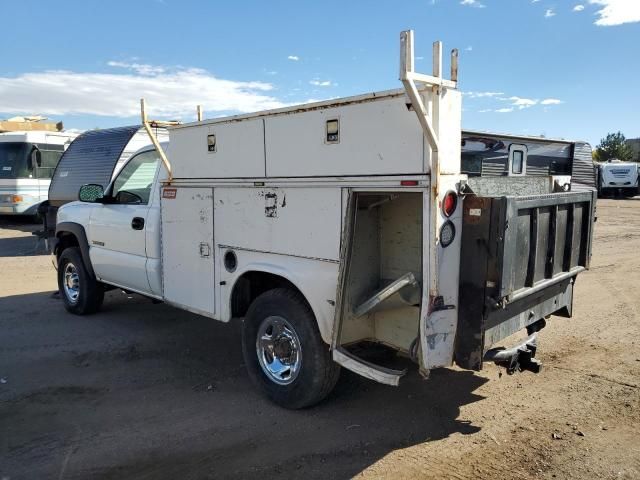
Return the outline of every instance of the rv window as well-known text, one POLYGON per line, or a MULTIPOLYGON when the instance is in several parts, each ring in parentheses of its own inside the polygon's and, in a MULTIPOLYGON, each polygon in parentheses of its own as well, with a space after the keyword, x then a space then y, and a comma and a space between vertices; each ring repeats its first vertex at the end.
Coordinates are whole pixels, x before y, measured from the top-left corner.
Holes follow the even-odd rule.
POLYGON ((461 158, 461 172, 469 175, 480 176, 482 173, 482 167, 483 159, 481 155, 477 155, 466 153, 462 153, 461 158))
POLYGON ((62 155, 63 151, 40 150, 41 156, 41 161, 37 168, 37 178, 52 178, 53 174, 58 163, 62 155))
POLYGON ((511 170, 512 174, 523 174, 523 168, 524 152, 520 150, 514 150, 512 154, 512 163, 511 170))

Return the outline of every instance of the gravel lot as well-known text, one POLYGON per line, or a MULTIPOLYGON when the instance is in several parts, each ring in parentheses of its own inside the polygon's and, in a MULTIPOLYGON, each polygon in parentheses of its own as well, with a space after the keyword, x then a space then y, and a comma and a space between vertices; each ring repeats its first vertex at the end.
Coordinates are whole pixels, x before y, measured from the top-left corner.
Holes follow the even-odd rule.
POLYGON ((414 372, 397 388, 381 386, 344 371, 336 390, 324 404, 310 410, 290 412, 270 404, 253 389, 244 371, 240 346, 240 323, 223 324, 117 291, 108 292, 102 313, 85 318, 69 315, 52 293, 56 288, 54 268, 30 232, 37 227, 11 218, 0 218, 0 479, 41 479, 130 478, 143 479, 232 478, 469 478, 640 478, 640 199, 599 201, 592 269, 578 278, 573 319, 553 318, 541 335, 539 357, 546 365, 540 374, 501 375, 499 368, 489 365, 480 375, 452 368, 436 372, 425 382, 414 372))

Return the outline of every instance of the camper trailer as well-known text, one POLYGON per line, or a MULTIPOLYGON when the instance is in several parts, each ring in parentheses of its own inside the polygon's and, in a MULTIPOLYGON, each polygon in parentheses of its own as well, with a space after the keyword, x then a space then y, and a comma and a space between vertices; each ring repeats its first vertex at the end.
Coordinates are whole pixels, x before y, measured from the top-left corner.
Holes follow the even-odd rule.
MULTIPOLYGON (((78 200, 78 192, 81 186, 87 183, 99 184, 105 189, 130 157, 139 150, 151 144, 149 137, 144 128, 138 125, 101 129, 87 131, 78 136, 69 146, 60 159, 53 173, 48 190, 48 200, 41 204, 39 211, 44 223, 44 236, 48 240, 55 236, 55 230, 57 211, 64 204, 78 200)), ((168 136, 165 128, 155 128, 154 135, 161 141, 168 141, 168 136)))
POLYGON ((638 194, 639 181, 638 168, 638 164, 634 162, 622 162, 618 160, 613 160, 606 163, 602 163, 598 165, 598 191, 600 196, 605 197, 632 197, 638 194))
POLYGON ((537 335, 552 315, 571 317, 574 285, 578 274, 589 267, 595 191, 556 191, 549 175, 488 177, 463 173, 461 162, 461 95, 457 88, 457 51, 452 51, 450 79, 443 77, 441 43, 434 43, 434 70, 430 76, 414 71, 413 31, 401 33, 401 89, 248 114, 169 126, 170 147, 156 139, 142 101, 142 121, 154 144, 134 154, 107 185, 89 184, 81 186, 78 199, 59 208, 54 246, 61 297, 68 311, 82 316, 99 310, 106 290, 120 287, 224 323, 243 318, 242 345, 247 371, 259 389, 273 401, 290 409, 311 406, 329 395, 343 367, 382 384, 397 385, 414 366, 426 378, 431 370, 454 365, 479 371, 485 362, 496 362, 512 373, 522 370, 539 371, 537 335), (373 359, 371 352, 380 347, 392 355, 373 359), (524 331, 525 336, 516 340, 511 335, 524 331))
POLYGON ((461 172, 471 178, 480 177, 537 177, 548 179, 552 191, 572 191, 593 190, 597 188, 592 157, 592 148, 588 142, 576 141, 478 131, 463 131, 461 149, 461 172))

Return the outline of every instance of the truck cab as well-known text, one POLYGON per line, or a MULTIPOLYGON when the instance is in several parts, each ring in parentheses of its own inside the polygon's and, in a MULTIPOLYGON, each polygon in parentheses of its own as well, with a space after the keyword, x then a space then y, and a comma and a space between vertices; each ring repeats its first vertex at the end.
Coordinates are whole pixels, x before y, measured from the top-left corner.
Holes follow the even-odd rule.
MULTIPOLYGON (((78 242, 71 232, 81 231, 80 236, 87 239, 77 246, 81 255, 86 255, 82 263, 89 267, 98 282, 120 287, 154 298, 161 298, 160 257, 160 236, 159 232, 160 212, 159 182, 166 174, 154 146, 147 146, 134 153, 105 189, 99 184, 84 185, 80 190, 78 202, 67 203, 58 209, 56 231, 61 232, 69 231, 67 235, 59 235, 56 250, 61 251, 68 247, 70 241, 78 242)), ((64 268, 65 281, 63 288, 67 298, 73 299, 71 307, 74 312, 81 313, 93 311, 99 307, 99 298, 92 302, 80 296, 77 286, 80 266, 70 261, 64 268)))

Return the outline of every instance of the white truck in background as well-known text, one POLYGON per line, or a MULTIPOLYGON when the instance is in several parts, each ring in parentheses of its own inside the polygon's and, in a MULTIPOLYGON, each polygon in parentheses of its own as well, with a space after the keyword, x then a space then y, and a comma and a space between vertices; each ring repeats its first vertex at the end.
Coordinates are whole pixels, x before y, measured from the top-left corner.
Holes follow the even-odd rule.
POLYGON ((36 215, 40 204, 47 200, 49 187, 53 173, 63 153, 78 134, 62 131, 62 124, 42 123, 43 117, 29 117, 0 121, 0 215, 36 215))
POLYGON ((601 163, 598 167, 598 187, 599 195, 603 197, 612 196, 632 197, 638 195, 639 181, 638 164, 634 162, 622 162, 618 160, 613 160, 606 163, 601 163))
MULTIPOLYGON (((510 371, 540 369, 535 357, 537 333, 551 314, 571 317, 575 277, 589 265, 595 191, 553 193, 548 177, 469 178, 460 172, 461 96, 457 88, 457 51, 452 51, 450 80, 442 78, 441 43, 435 42, 433 76, 414 72, 413 31, 401 33, 401 70, 403 89, 169 127, 170 147, 156 140, 143 107, 143 122, 155 145, 132 156, 109 185, 83 185, 78 200, 58 209, 54 251, 58 267, 58 285, 66 308, 74 314, 89 314, 100 308, 106 290, 119 287, 225 323, 243 317, 242 344, 246 367, 255 384, 273 401, 288 408, 303 408, 323 400, 335 385, 341 366, 384 384, 396 385, 414 363, 425 377, 433 369, 454 364, 478 371, 485 360, 502 364, 510 371), (497 347, 505 338, 526 329, 528 337, 510 348, 497 347), (373 361, 367 352, 382 346, 392 354, 382 363, 373 361)), ((521 150, 509 148, 509 165, 523 164, 521 150)))

